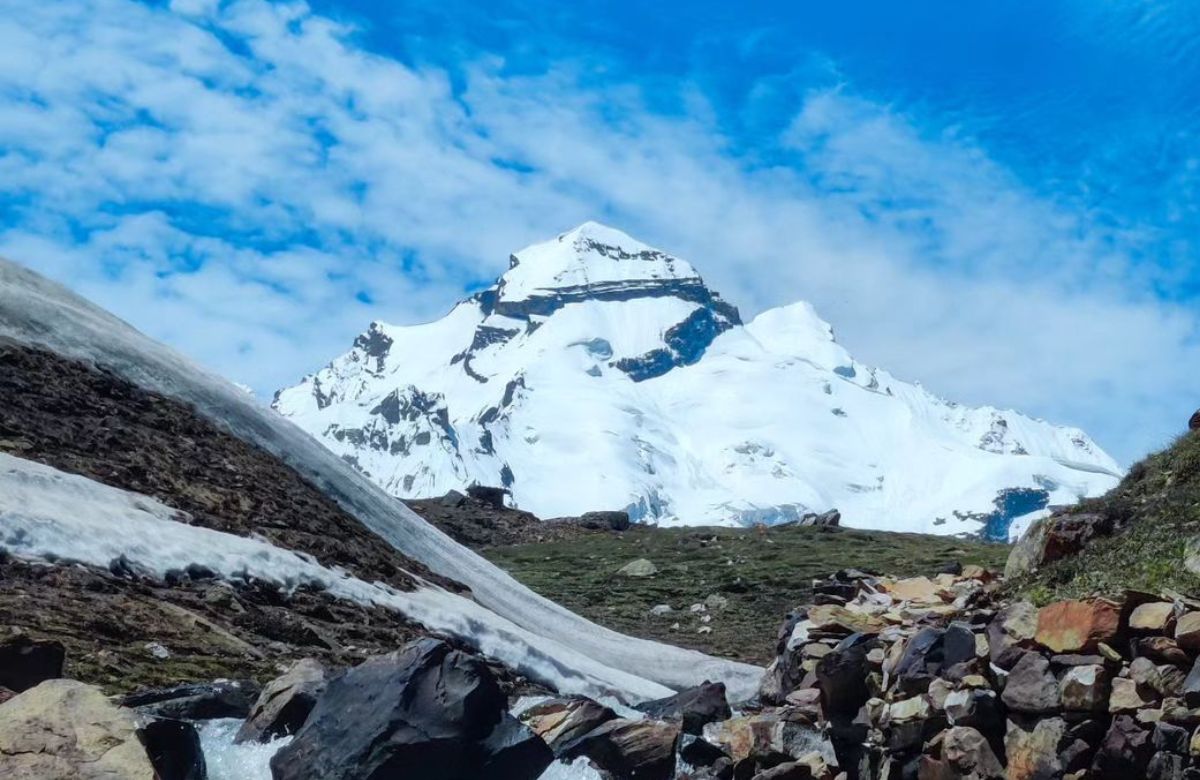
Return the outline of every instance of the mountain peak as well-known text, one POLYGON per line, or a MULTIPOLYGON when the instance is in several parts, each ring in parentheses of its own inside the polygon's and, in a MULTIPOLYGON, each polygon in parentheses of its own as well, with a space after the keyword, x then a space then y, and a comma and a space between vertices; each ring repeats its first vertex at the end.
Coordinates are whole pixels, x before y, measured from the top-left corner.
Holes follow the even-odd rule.
POLYGON ((621 231, 593 221, 588 221, 550 240, 530 245, 511 256, 509 269, 499 280, 500 299, 514 301, 565 293, 603 292, 644 287, 648 284, 701 283, 699 276, 689 263, 645 244, 621 231))

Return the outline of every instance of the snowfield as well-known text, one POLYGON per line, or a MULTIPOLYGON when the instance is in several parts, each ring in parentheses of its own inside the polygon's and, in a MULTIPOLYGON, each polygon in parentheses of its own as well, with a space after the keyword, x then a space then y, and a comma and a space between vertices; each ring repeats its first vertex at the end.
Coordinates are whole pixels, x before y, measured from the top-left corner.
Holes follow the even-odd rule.
POLYGON ((241 567, 284 567, 297 576, 326 576, 350 598, 396 599, 393 605, 418 621, 462 636, 483 652, 560 681, 564 691, 604 689, 627 701, 637 701, 708 680, 725 681, 734 700, 752 695, 762 674, 759 668, 653 642, 628 637, 596 625, 539 596, 424 521, 307 434, 230 383, 206 371, 71 292, 15 264, 0 260, 0 340, 51 351, 65 357, 99 365, 146 389, 189 404, 216 425, 280 458, 396 549, 472 589, 474 602, 431 587, 407 594, 391 592, 320 567, 302 557, 227 535, 177 536, 199 530, 179 523, 171 509, 113 489, 10 458, 4 461, 5 480, 0 496, 6 546, 23 546, 29 556, 56 554, 106 565, 120 551, 157 570, 176 565, 184 558, 220 565, 220 571, 235 572, 241 567), (103 502, 104 514, 79 513, 79 500, 103 502), (100 523, 83 530, 71 524, 87 522, 90 515, 100 523))
POLYGON ((768 310, 744 325, 735 309, 706 287, 692 266, 606 226, 591 223, 516 253, 495 286, 461 302, 443 320, 407 328, 374 322, 347 353, 277 396, 273 406, 396 497, 429 497, 476 483, 510 486, 515 504, 542 517, 577 515, 589 510, 626 508, 636 520, 667 525, 776 523, 836 507, 853 527, 944 534, 977 533, 1003 540, 1013 519, 1109 490, 1118 480, 1121 468, 1080 430, 1052 425, 1014 412, 954 404, 853 359, 807 302, 768 310))

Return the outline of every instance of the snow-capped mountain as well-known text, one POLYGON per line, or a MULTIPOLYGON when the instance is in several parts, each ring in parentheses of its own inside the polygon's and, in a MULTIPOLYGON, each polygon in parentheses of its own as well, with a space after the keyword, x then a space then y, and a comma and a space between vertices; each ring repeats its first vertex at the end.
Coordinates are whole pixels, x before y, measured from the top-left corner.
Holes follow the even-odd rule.
POLYGON ((1007 411, 959 406, 852 359, 807 302, 771 309, 744 324, 737 309, 707 287, 692 265, 610 228, 591 222, 516 253, 495 285, 463 301, 434 323, 402 327, 375 322, 325 368, 277 394, 273 406, 397 497, 432 496, 475 483, 510 487, 515 504, 546 518, 599 509, 627 509, 636 520, 667 525, 774 523, 837 507, 851 526, 937 533, 980 532, 1002 538, 1014 518, 1106 491, 1116 483, 1121 468, 1084 433, 1007 411))

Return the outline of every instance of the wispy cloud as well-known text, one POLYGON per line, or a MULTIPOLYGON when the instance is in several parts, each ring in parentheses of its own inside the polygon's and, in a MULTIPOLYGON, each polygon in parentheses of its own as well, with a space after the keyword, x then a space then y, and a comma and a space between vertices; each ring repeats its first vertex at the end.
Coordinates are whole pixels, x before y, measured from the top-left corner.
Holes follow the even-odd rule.
POLYGON ((966 135, 856 94, 852 82, 803 92, 767 166, 724 137, 702 90, 682 84, 677 97, 689 111, 658 114, 636 84, 593 84, 577 61, 563 60, 547 73, 513 76, 492 56, 460 63, 453 75, 435 66, 409 66, 360 46, 356 31, 296 3, 175 1, 168 8, 120 0, 66 0, 53 4, 0 3, 0 252, 44 270, 233 378, 268 393, 335 354, 372 318, 411 322, 437 316, 467 289, 502 272, 509 251, 589 218, 607 220, 693 261, 718 289, 750 311, 800 298, 812 300, 859 356, 958 400, 1009 406, 1084 426, 1124 459, 1165 440, 1200 398, 1197 315, 1191 306, 1162 296, 1163 270, 1137 260, 1154 233, 1136 224, 1115 224, 1077 202, 1030 187, 966 135))

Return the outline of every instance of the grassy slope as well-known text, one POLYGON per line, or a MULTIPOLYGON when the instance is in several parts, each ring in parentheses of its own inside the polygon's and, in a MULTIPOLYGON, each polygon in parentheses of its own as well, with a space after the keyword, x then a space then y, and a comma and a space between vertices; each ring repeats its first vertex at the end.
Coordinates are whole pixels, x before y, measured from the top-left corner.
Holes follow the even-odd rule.
POLYGON ((812 578, 825 576, 840 568, 855 567, 899 575, 931 574, 941 565, 952 560, 1003 569, 1008 547, 924 535, 790 527, 770 530, 765 535, 753 530, 717 528, 662 529, 638 527, 622 534, 607 534, 486 549, 480 552, 535 590, 601 624, 623 632, 699 649, 713 654, 763 663, 771 659, 778 628, 787 610, 809 599, 812 578), (699 615, 687 612, 689 607, 715 592, 729 599, 727 608, 713 612, 710 624, 701 623, 699 615), (644 556, 659 568, 658 575, 640 579, 615 574, 627 562, 644 556), (676 611, 667 617, 650 616, 649 608, 666 603, 676 611), (713 627, 710 634, 697 633, 703 624, 713 627))
POLYGON ((1200 595, 1200 579, 1183 567, 1185 544, 1200 535, 1200 431, 1181 436, 1171 447, 1136 464, 1119 486, 1105 496, 1082 502, 1070 511, 1106 513, 1122 529, 1114 536, 1094 541, 1079 555, 1052 563, 1017 585, 1021 590, 1038 602, 1097 593, 1113 595, 1127 589, 1157 593, 1169 589, 1191 595, 1200 595))

